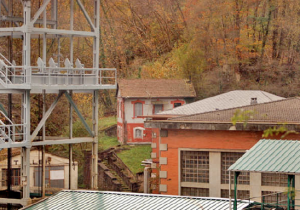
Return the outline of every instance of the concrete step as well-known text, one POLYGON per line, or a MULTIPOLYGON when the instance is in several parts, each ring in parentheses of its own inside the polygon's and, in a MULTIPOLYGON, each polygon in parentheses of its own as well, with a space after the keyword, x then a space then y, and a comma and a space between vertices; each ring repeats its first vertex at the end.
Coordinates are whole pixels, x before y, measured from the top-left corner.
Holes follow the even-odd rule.
POLYGON ((112 174, 116 177, 117 181, 119 181, 121 184, 122 188, 122 192, 131 192, 130 188, 127 185, 123 180, 110 166, 107 161, 102 161, 103 164, 108 168, 111 173, 112 174))

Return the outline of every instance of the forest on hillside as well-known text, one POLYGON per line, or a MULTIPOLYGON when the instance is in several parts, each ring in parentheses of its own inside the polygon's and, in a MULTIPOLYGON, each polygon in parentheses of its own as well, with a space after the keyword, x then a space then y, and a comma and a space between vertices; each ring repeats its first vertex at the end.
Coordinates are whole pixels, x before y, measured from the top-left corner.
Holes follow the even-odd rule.
POLYGON ((115 66, 118 70, 119 78, 182 78, 191 79, 196 89, 199 98, 211 96, 234 89, 262 89, 286 97, 299 95, 299 89, 300 12, 300 1, 294 0, 163 0, 102 0, 101 4, 102 16, 101 20, 102 48, 101 56, 103 66, 115 66))
MULTIPOLYGON (((100 67, 113 67, 118 69, 118 78, 180 78, 191 79, 196 89, 199 99, 235 89, 262 89, 286 97, 299 95, 298 90, 299 85, 300 15, 300 1, 296 0, 158 0, 101 0, 101 14, 100 67)), ((88 67, 92 65, 92 47, 90 38, 74 38, 75 59, 80 56, 82 62, 88 67)), ((58 6, 59 11, 58 21, 61 29, 67 28, 70 20, 70 0, 61 0, 58 6)), ((74 18, 74 30, 85 29, 88 25, 82 13, 78 13, 74 18)), ((42 42, 40 38, 33 41, 32 63, 34 63, 41 54, 42 42)), ((58 45, 56 41, 49 39, 47 45, 48 60, 52 55, 58 60, 57 53, 58 45)), ((68 47, 70 43, 69 38, 61 38, 61 62, 69 56, 68 47)), ((103 92, 103 102, 108 109, 113 103, 114 93, 103 92)), ((92 18, 94 9, 89 0, 82 0, 92 18)), ((33 14, 42 3, 42 0, 31 1, 33 14)), ((15 14, 19 14, 20 1, 13 1, 15 14)), ((14 51, 21 47, 21 40, 14 40, 14 51)), ((21 54, 15 53, 13 58, 20 63, 21 54)), ((5 45, 2 41, 1 52, 5 54, 5 45)), ((80 11, 79 7, 75 4, 74 9, 80 11)))

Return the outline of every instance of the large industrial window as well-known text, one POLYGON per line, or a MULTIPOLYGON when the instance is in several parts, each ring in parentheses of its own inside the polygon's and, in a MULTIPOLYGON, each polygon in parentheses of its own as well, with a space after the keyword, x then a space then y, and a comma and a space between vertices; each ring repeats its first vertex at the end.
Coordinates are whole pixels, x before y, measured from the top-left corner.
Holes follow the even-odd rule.
MULTIPOLYGON (((250 197, 250 191, 246 190, 238 190, 237 193, 237 198, 240 199, 249 199, 250 197)), ((221 197, 224 198, 229 198, 229 190, 227 189, 222 189, 221 192, 221 197)), ((232 190, 231 193, 231 198, 234 198, 234 190, 232 190)))
POLYGON ((182 151, 181 154, 181 181, 184 182, 192 182, 205 183, 209 183, 209 152, 197 151, 182 151))
MULTIPOLYGON (((19 168, 17 169, 12 169, 11 174, 11 180, 12 186, 19 186, 20 184, 20 170, 19 168)), ((7 186, 7 169, 2 169, 2 186, 7 186)))
MULTIPOLYGON (((51 167, 46 167, 45 176, 45 181, 46 187, 57 188, 64 188, 64 167, 62 166, 49 166, 51 167)), ((35 167, 34 170, 34 186, 41 186, 41 181, 42 167, 35 167)))
POLYGON ((262 197, 263 195, 262 199, 264 200, 264 203, 272 204, 276 205, 278 201, 278 203, 280 207, 281 205, 286 207, 287 205, 287 194, 283 192, 279 193, 281 192, 264 191, 262 191, 262 197))
POLYGON ((142 109, 143 107, 142 103, 137 102, 139 103, 134 103, 134 117, 140 116, 143 115, 142 109))
POLYGON ((288 175, 284 174, 265 173, 262 173, 261 175, 262 185, 265 186, 274 186, 287 187, 288 179, 288 175))
MULTIPOLYGON (((226 152, 222 152, 221 155, 221 183, 224 184, 228 184, 229 182, 229 172, 227 169, 239 159, 244 153, 226 152)), ((249 185, 250 183, 250 177, 249 172, 243 172, 239 175, 238 179, 238 183, 240 184, 249 185)), ((231 173, 231 180, 235 179, 234 178, 234 173, 231 173)))
POLYGON ((194 188, 186 187, 182 187, 181 190, 181 195, 186 196, 192 196, 205 197, 209 197, 209 189, 207 188, 194 188))

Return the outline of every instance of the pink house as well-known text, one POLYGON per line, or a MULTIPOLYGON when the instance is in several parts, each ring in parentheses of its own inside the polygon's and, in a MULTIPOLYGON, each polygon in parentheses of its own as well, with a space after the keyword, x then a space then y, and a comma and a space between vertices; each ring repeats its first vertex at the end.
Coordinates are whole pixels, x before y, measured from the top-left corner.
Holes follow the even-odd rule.
POLYGON ((153 115, 163 111, 170 110, 176 107, 181 106, 196 97, 195 91, 191 83, 181 79, 174 80, 162 79, 138 79, 126 80, 124 79, 119 81, 117 93, 117 123, 118 127, 117 131, 118 135, 118 141, 121 143, 132 143, 136 144, 143 143, 151 143, 152 139, 152 129, 144 128, 144 123, 146 116, 153 115))

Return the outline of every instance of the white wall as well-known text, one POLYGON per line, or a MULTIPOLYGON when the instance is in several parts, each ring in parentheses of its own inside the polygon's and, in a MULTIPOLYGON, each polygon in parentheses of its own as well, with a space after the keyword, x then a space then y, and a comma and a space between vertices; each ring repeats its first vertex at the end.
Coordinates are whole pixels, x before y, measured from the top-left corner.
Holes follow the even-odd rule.
MULTIPOLYGON (((64 188, 68 189, 69 187, 69 160, 66 158, 59 157, 48 153, 45 154, 46 159, 46 161, 49 156, 51 159, 50 166, 64 166, 64 188)), ((30 165, 31 163, 30 172, 30 187, 33 188, 34 186, 34 168, 39 166, 38 163, 40 158, 41 161, 42 155, 38 150, 32 150, 30 156, 30 165)), ((78 164, 79 163, 75 162, 75 169, 73 170, 72 183, 72 189, 77 189, 78 187, 78 164)), ((21 157, 22 156, 19 155, 12 157, 12 168, 21 168, 21 157), (16 163, 15 161, 17 161, 17 165, 16 163)), ((4 160, 0 162, 0 180, 2 180, 2 169, 7 169, 7 160, 4 160)), ((0 181, 0 189, 3 189, 2 184, 0 181)))
MULTIPOLYGON (((143 115, 153 115, 153 107, 154 103, 158 103, 156 104, 162 103, 163 105, 163 111, 173 109, 173 104, 171 104, 171 102, 177 100, 175 99, 159 99, 159 101, 156 100, 158 99, 138 99, 146 102, 143 105, 143 115)), ((141 118, 134 118, 134 104, 132 104, 132 102, 137 100, 137 99, 125 99, 125 119, 127 122, 128 123, 143 123, 145 119, 141 118)), ((187 102, 183 99, 178 99, 186 102, 185 103, 187 102)))

